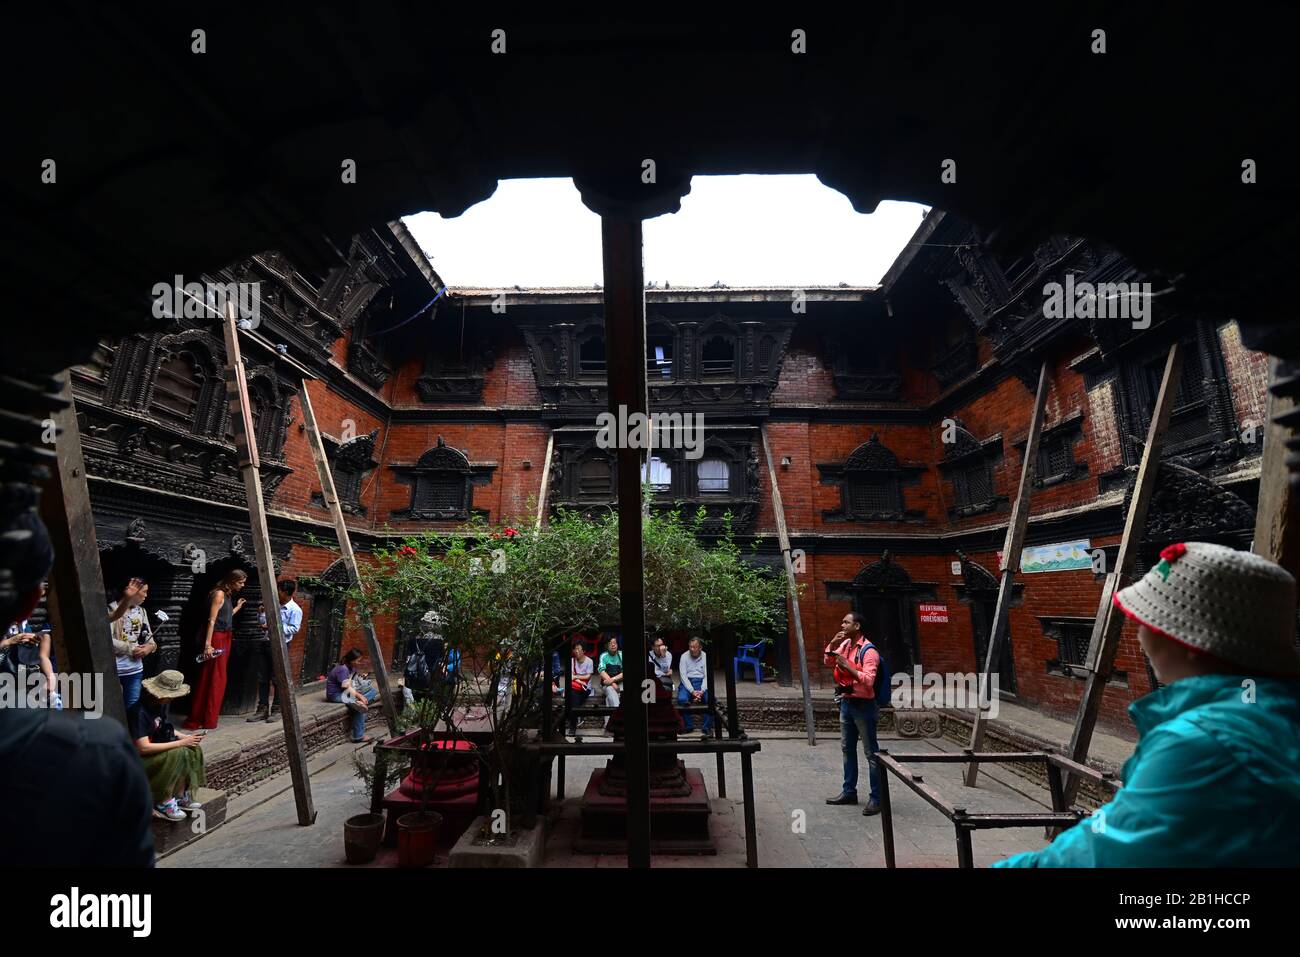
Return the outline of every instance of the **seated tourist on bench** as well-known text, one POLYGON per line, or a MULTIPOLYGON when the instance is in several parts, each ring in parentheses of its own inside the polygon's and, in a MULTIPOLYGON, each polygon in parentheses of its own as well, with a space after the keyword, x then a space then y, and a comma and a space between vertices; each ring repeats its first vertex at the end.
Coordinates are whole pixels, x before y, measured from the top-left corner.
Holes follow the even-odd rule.
POLYGON ((1162 686, 1128 706, 1140 739, 1122 771, 1123 787, 1089 818, 1067 829, 1044 849, 1016 855, 993 866, 1019 867, 1285 867, 1300 861, 1300 662, 1295 648, 1296 582, 1287 571, 1260 556, 1208 543, 1190 542, 1167 546, 1159 563, 1138 582, 1115 593, 1114 605, 1139 625, 1138 640, 1162 686))
POLYGON ((328 673, 326 683, 326 701, 346 704, 351 712, 351 730, 350 739, 352 743, 365 743, 373 739, 365 736, 365 719, 369 704, 378 697, 377 689, 357 675, 357 662, 362 658, 362 652, 355 648, 349 650, 342 658, 337 666, 328 673))
POLYGON ((168 718, 168 702, 190 693, 190 688, 179 671, 165 670, 153 678, 141 681, 142 694, 133 715, 134 723, 132 734, 147 776, 156 812, 172 821, 184 820, 187 812, 197 811, 202 806, 192 798, 193 792, 205 784, 204 758, 201 748, 202 735, 192 733, 178 737, 168 718))
POLYGON ((672 654, 661 637, 656 637, 653 642, 648 661, 652 668, 652 672, 668 695, 672 696, 673 684, 672 654))
MULTIPOLYGON (((623 684, 622 654, 616 637, 611 637, 608 642, 606 651, 600 657, 598 667, 599 685, 597 690, 603 690, 606 705, 610 707, 618 707, 620 703, 620 695, 623 684)), ((607 717, 605 724, 607 728, 609 722, 607 717)))
MULTIPOLYGON (((710 699, 708 691, 708 671, 707 656, 702 650, 702 641, 698 637, 690 639, 688 652, 682 655, 679 664, 681 681, 677 701, 680 706, 707 704, 710 699)), ((683 712, 682 717, 684 732, 691 733, 694 729, 693 713, 683 712)), ((712 714, 706 712, 703 718, 702 729, 706 738, 712 729, 712 714)))
POLYGON ((580 640, 573 644, 573 655, 571 667, 571 680, 568 692, 569 723, 568 734, 576 737, 578 716, 577 711, 590 697, 594 663, 592 659, 586 655, 585 646, 580 640))

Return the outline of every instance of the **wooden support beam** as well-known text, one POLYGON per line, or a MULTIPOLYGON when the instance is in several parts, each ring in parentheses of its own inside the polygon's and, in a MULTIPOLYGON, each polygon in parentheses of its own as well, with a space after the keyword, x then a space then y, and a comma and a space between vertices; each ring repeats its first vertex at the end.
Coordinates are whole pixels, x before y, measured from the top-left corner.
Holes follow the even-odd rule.
MULTIPOLYGON (((644 449, 617 448, 620 605, 624 650, 625 688, 622 698, 626 749, 628 865, 634 868, 650 867, 649 759, 648 708, 641 694, 648 659, 645 639, 641 468, 644 449)), ((609 409, 617 417, 647 412, 644 282, 641 220, 632 215, 618 216, 606 214, 602 216, 605 328, 609 409)))
POLYGON ((798 595, 798 589, 781 495, 774 466, 766 421, 761 426, 761 435, 767 468, 780 549, 782 554, 795 631, 808 743, 811 747, 816 745, 816 737, 807 660, 798 595))
POLYGON ((239 340, 234 304, 227 302, 223 325, 226 349, 226 388, 237 456, 244 482, 250 517, 250 522, 263 601, 271 606, 266 617, 273 676, 282 717, 288 761, 294 792, 299 824, 305 827, 313 824, 316 818, 295 696, 289 678, 288 654, 282 632, 276 589, 276 574, 266 517, 252 414, 239 340))
MULTIPOLYGON (((361 581, 354 551, 334 483, 323 441, 308 391, 306 379, 300 381, 298 392, 304 426, 322 490, 322 497, 331 515, 343 562, 351 583, 360 589, 361 581)), ((361 619, 368 652, 390 735, 398 734, 398 712, 391 688, 385 660, 368 610, 361 608, 361 619)))
MULTIPOLYGON (((1162 446, 1181 379, 1183 348, 1176 340, 1169 350, 1159 391, 1148 430, 1114 568, 1110 570, 1095 621, 1088 652, 1088 672, 1069 749, 1069 758, 1080 764, 1086 764, 1104 689, 1112 671, 1125 616, 1114 606, 1112 596, 1129 576, 1142 541, 1148 509, 1159 470, 1162 446)), ((1074 802, 1080 782, 1076 775, 1069 775, 1065 786, 1065 807, 1074 802)))
MULTIPOLYGON (((1032 414, 1022 460, 1022 467, 1016 499, 1009 522, 1002 552, 1003 560, 994 617, 986 655, 979 678, 979 691, 976 714, 972 729, 969 749, 973 752, 981 751, 987 721, 985 703, 990 700, 989 675, 1000 663, 1003 646, 1007 639, 1010 603, 1013 592, 1013 579, 1018 568, 1030 511, 1030 498, 1048 391, 1049 362, 1045 359, 1040 368, 1032 414)), ((964 782, 969 788, 976 785, 979 769, 979 762, 973 759, 965 770, 964 782)))
POLYGON ((554 446, 554 434, 552 431, 548 436, 545 458, 541 479, 541 484, 539 492, 535 525, 535 533, 540 530, 546 511, 547 496, 550 479, 551 464, 554 446))
POLYGON ((54 635, 61 639, 65 657, 59 663, 64 673, 82 675, 92 681, 102 682, 102 714, 126 725, 126 713, 116 668, 94 521, 69 374, 66 370, 57 376, 62 407, 53 414, 55 463, 42 489, 40 511, 56 557, 50 575, 47 603, 54 635))
POLYGON ((1280 385, 1279 360, 1275 357, 1270 359, 1270 391, 1266 424, 1262 424, 1264 435, 1253 551, 1257 554, 1279 564, 1300 580, 1300 496, 1290 483, 1286 460, 1288 452, 1287 446, 1294 438, 1294 428, 1276 420, 1284 415, 1289 422, 1296 407, 1295 399, 1290 395, 1279 395, 1274 392, 1280 385))

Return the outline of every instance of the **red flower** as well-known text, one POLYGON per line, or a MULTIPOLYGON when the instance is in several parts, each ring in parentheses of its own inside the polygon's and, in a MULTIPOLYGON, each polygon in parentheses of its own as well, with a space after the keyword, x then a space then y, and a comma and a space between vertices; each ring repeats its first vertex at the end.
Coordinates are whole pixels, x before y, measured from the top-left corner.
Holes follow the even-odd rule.
POLYGON ((1180 542, 1168 546, 1161 551, 1160 557, 1169 562, 1175 561, 1187 552, 1186 544, 1180 542))
POLYGON ((400 555, 418 556, 418 551, 414 547, 408 546, 403 546, 399 551, 400 555))
POLYGON ((505 535, 512 538, 516 536, 518 533, 516 529, 512 527, 506 527, 504 531, 505 535))

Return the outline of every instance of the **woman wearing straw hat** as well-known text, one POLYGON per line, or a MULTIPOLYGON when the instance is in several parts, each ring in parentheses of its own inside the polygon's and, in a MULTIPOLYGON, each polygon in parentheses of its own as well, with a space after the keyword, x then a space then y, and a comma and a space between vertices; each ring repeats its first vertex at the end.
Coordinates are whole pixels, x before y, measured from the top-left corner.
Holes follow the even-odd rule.
POLYGON ((1213 544, 1190 542, 1168 546, 1156 567, 1114 597, 1117 608, 1139 625, 1138 639, 1162 687, 1130 705, 1129 712, 1140 734, 1137 748, 1122 770, 1124 786, 1112 801, 1042 850, 1017 855, 993 866, 1172 867, 1294 866, 1300 859, 1300 662, 1296 650, 1296 582, 1288 572, 1262 557, 1213 544))
POLYGON ((190 690, 180 671, 166 670, 155 677, 141 682, 143 691, 132 734, 143 763, 153 797, 155 812, 173 821, 185 820, 187 811, 194 812, 202 806, 192 798, 192 792, 205 784, 204 758, 201 748, 202 734, 190 734, 178 737, 167 719, 168 702, 188 694, 190 690))

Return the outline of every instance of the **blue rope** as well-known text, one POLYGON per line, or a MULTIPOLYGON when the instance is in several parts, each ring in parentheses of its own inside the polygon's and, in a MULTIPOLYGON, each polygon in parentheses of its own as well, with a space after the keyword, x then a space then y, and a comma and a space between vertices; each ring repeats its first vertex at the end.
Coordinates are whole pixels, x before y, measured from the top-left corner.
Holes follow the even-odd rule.
POLYGON ((431 300, 409 317, 396 325, 381 331, 367 334, 367 338, 372 338, 381 335, 387 334, 401 328, 423 314, 448 290, 445 285, 431 300))

